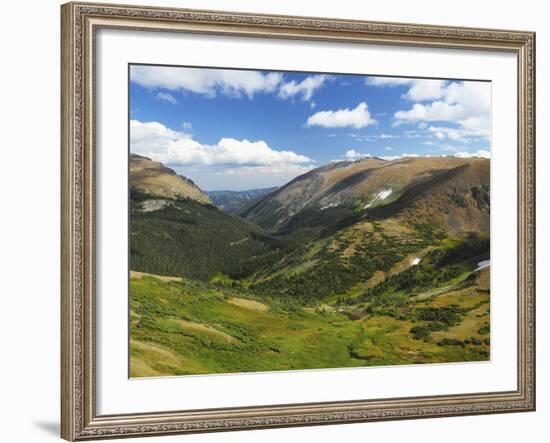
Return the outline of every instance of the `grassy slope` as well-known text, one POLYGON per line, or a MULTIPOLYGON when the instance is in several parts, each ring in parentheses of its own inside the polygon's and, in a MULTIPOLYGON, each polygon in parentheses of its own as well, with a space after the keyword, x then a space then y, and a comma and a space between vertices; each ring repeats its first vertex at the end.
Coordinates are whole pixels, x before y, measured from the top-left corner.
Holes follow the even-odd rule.
POLYGON ((476 273, 469 286, 452 290, 436 296, 389 308, 364 302, 348 305, 321 304, 316 308, 303 307, 298 304, 258 296, 244 289, 230 288, 224 285, 184 280, 180 282, 164 282, 148 275, 131 281, 131 376, 173 375, 302 369, 438 362, 473 361, 488 359, 488 332, 489 312, 488 269, 476 273), (414 337, 413 327, 428 328, 434 322, 425 313, 445 313, 450 308, 461 311, 457 318, 445 319, 453 324, 422 337, 414 337))

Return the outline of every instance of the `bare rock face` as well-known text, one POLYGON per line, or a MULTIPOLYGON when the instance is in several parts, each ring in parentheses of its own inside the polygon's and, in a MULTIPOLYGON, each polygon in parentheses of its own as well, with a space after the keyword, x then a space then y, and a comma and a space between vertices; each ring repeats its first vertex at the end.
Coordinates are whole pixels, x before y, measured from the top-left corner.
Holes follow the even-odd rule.
POLYGON ((137 209, 142 212, 152 212, 164 209, 165 207, 173 205, 170 200, 158 199, 152 199, 150 200, 146 200, 141 203, 137 209))

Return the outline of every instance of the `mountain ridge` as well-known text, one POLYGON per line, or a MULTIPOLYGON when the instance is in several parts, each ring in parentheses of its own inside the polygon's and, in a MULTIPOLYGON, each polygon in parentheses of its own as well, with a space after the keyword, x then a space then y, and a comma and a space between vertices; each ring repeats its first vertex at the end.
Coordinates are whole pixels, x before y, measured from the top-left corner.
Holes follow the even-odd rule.
MULTIPOLYGON (((339 208, 348 215, 386 205, 400 199, 400 211, 406 208, 405 200, 410 204, 419 197, 411 195, 414 189, 421 189, 436 183, 438 175, 448 173, 456 168, 469 165, 474 166, 466 179, 446 183, 453 188, 446 192, 462 195, 455 199, 445 198, 449 208, 444 207, 442 199, 445 191, 440 189, 439 209, 444 212, 466 201, 472 209, 474 205, 470 194, 477 193, 481 200, 488 199, 489 179, 489 160, 476 158, 465 159, 452 157, 409 157, 391 161, 372 158, 368 158, 352 162, 340 162, 322 166, 297 177, 273 192, 256 201, 254 205, 249 206, 238 214, 244 218, 272 231, 282 230, 297 217, 302 217, 306 212, 332 210, 339 208), (468 180, 475 182, 475 189, 468 189, 468 180)), ((480 211, 470 211, 468 216, 482 219, 477 223, 472 224, 474 229, 486 230, 488 226, 488 205, 480 211)), ((444 217, 437 217, 440 223, 454 231, 462 229, 456 222, 444 217)), ((422 215, 417 207, 416 215, 422 215)))
POLYGON ((170 199, 186 198, 197 201, 204 204, 211 204, 212 202, 206 193, 191 180, 178 174, 173 170, 158 162, 154 161, 149 158, 131 152, 130 157, 130 189, 131 191, 153 196, 170 199))

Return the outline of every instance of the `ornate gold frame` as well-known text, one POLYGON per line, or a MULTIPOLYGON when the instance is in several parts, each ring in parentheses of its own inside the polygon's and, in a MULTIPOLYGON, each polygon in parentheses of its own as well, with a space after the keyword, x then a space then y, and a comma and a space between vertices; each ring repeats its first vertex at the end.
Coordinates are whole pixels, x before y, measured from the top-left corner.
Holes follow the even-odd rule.
POLYGON ((62 225, 61 436, 70 441, 104 438, 327 424, 524 411, 535 410, 535 34, 530 32, 464 28, 281 16, 102 4, 68 3, 61 7, 62 29, 61 49, 62 97, 61 131, 62 149, 62 225), (95 413, 94 323, 95 272, 94 91, 94 34, 100 28, 177 32, 348 42, 507 51, 517 55, 518 63, 518 360, 518 378, 516 391, 471 394, 285 405, 102 416, 95 413))

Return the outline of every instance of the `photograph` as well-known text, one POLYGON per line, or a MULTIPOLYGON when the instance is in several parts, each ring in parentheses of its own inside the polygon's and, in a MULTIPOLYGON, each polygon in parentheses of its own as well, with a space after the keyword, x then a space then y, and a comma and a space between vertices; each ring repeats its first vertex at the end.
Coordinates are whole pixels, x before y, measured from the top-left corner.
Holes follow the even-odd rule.
POLYGON ((135 64, 128 65, 128 132, 129 376, 133 378, 491 361, 490 223, 491 219, 491 82, 477 79, 420 78, 363 74, 236 69, 224 67, 135 64))

